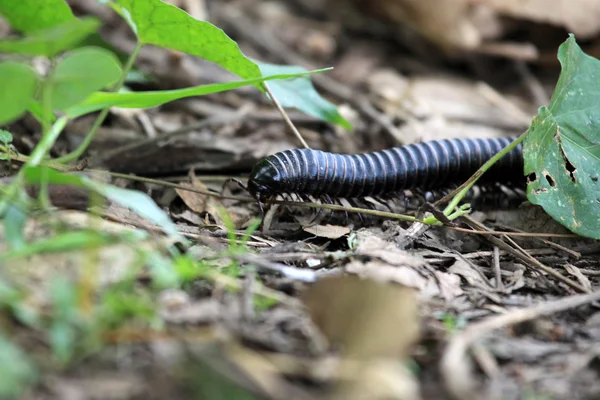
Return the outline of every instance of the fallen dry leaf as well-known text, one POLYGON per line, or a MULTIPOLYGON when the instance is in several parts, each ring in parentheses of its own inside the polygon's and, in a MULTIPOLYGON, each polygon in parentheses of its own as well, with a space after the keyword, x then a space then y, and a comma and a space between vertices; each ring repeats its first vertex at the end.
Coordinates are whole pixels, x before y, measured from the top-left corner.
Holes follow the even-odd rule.
POLYGON ((583 274, 580 269, 575 266, 571 264, 567 263, 565 266, 565 270, 572 275, 576 277, 577 281, 585 288, 591 291, 592 291, 592 285, 588 277, 583 274))
POLYGON ((392 282, 399 283, 406 286, 421 290, 425 289, 428 284, 428 279, 416 270, 412 268, 404 266, 391 266, 379 260, 375 260, 364 263, 359 261, 351 262, 345 266, 345 270, 350 273, 355 274, 362 278, 369 278, 381 283, 392 282))
POLYGON ((316 236, 331 239, 338 239, 350 233, 352 229, 352 226, 339 226, 327 224, 328 225, 315 225, 304 227, 303 230, 316 236))
POLYGON ((481 274, 469 263, 462 259, 457 259, 454 263, 447 271, 451 273, 462 277, 466 280, 469 285, 482 289, 487 290, 492 289, 487 279, 481 274))
POLYGON ((345 356, 354 358, 391 357, 405 354, 410 346, 414 343, 419 334, 418 309, 414 290, 400 285, 381 284, 372 280, 361 279, 357 277, 343 276, 322 279, 309 288, 302 296, 312 318, 315 323, 332 343, 341 344, 345 356))
MULTIPOLYGON (((368 15, 408 26, 438 45, 443 48, 453 48, 472 49, 478 47, 482 40, 481 34, 476 28, 471 17, 471 8, 468 0, 354 0, 350 3, 354 3, 359 11, 368 15)), ((347 7, 348 0, 329 0, 332 5, 338 7, 347 7)))
POLYGON ((476 0, 475 2, 489 7, 501 14, 517 18, 521 18, 565 27, 569 31, 582 38, 590 38, 600 32, 600 3, 596 0, 476 0))
POLYGON ((332 395, 332 399, 355 400, 369 399, 372 400, 387 400, 391 399, 406 400, 417 400, 421 398, 419 384, 414 374, 404 365, 396 359, 386 358, 371 360, 367 362, 359 362, 358 365, 352 365, 348 362, 342 364, 341 369, 346 376, 342 376, 342 380, 332 395))
POLYGON ((408 266, 414 268, 423 267, 425 264, 424 260, 405 251, 398 249, 394 243, 388 242, 376 236, 372 235, 373 236, 368 236, 360 240, 356 253, 359 255, 380 259, 390 265, 397 266, 408 266))
POLYGON ((341 346, 341 358, 337 374, 338 378, 331 399, 419 399, 418 383, 398 357, 406 356, 409 350, 419 337, 420 329, 417 300, 413 289, 399 285, 380 284, 372 280, 343 276, 325 278, 316 283, 305 292, 302 297, 314 322, 322 331, 332 344, 341 346))
MULTIPOLYGON (((193 211, 200 214, 207 213, 212 217, 217 225, 224 226, 224 223, 220 215, 219 208, 224 210, 225 209, 219 199, 200 193, 190 191, 183 189, 175 189, 175 190, 184 203, 193 211)), ((191 183, 182 183, 181 185, 195 189, 204 190, 208 190, 208 187, 198 180, 192 170, 190 173, 191 183)), ((230 217, 235 225, 237 226, 237 217, 230 213, 230 217)))

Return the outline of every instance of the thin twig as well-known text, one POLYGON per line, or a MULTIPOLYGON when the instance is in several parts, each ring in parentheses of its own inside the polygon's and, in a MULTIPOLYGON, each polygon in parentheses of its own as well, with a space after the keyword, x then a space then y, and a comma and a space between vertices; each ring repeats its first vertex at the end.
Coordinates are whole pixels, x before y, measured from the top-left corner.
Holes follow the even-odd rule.
MULTIPOLYGON (((549 267, 543 264, 528 254, 521 248, 513 242, 514 246, 518 247, 519 251, 500 239, 492 236, 487 236, 487 238, 492 244, 509 252, 515 257, 524 262, 531 267, 537 270, 540 270, 551 276, 575 290, 582 293, 588 293, 589 291, 578 283, 566 277, 549 267)), ((489 230, 484 225, 467 216, 463 216, 464 220, 470 225, 480 230, 489 230)), ((511 240, 506 235, 502 235, 508 240, 511 240)))
POLYGON ((293 123, 290 119, 288 115, 277 99, 274 95, 268 85, 265 81, 264 86, 270 98, 273 102, 283 118, 286 123, 300 142, 305 148, 310 148, 301 135, 293 123))
MULTIPOLYGON (((528 238, 544 237, 567 238, 580 238, 580 236, 575 234, 544 233, 534 232, 526 232, 520 231, 516 232, 508 231, 482 230, 473 229, 458 227, 446 226, 447 229, 468 233, 477 234, 479 235, 496 236, 527 237, 528 238)), ((571 254, 575 255, 578 253, 570 253, 571 254)), ((563 250, 562 246, 559 250, 563 250)))
POLYGON ((484 399, 486 394, 480 395, 476 394, 475 381, 472 375, 472 365, 467 356, 468 350, 476 340, 496 329, 504 328, 540 317, 562 312, 600 300, 600 290, 589 294, 575 295, 558 300, 539 304, 535 306, 508 312, 508 313, 488 318, 473 324, 452 338, 444 353, 440 364, 441 372, 446 388, 455 399, 466 400, 484 399))
MULTIPOLYGON (((576 259, 581 259, 581 253, 573 250, 554 242, 544 239, 537 239, 542 243, 548 246, 569 254, 576 259)), ((519 229, 508 226, 501 224, 497 224, 497 226, 506 229, 510 231, 525 233, 525 232, 519 229)), ((572 238, 575 237, 579 237, 578 235, 572 234, 559 234, 562 235, 569 235, 567 236, 561 236, 564 237, 572 238)), ((530 236, 533 237, 535 236, 530 236)))
POLYGON ((494 246, 493 249, 493 266, 494 268, 496 289, 500 290, 499 291, 503 290, 503 285, 501 273, 500 262, 500 254, 498 246, 494 246))

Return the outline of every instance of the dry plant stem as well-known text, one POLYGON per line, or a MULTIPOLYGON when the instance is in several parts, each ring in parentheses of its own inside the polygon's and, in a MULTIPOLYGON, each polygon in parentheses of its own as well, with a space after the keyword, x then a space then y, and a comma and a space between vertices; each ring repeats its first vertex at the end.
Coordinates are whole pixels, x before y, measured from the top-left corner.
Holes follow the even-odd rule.
POLYGON ((527 127, 531 121, 531 117, 507 99, 501 94, 488 84, 485 82, 478 82, 476 86, 480 93, 486 100, 506 114, 507 117, 517 121, 521 125, 527 127))
MULTIPOLYGON (((96 119, 90 130, 80 145, 72 152, 64 156, 52 160, 57 163, 68 163, 76 160, 83 155, 83 154, 93 140, 96 133, 104 121, 110 110, 110 107, 105 107, 100 113, 96 119)), ((125 81, 129 72, 133 66, 134 63, 140 50, 143 45, 138 41, 133 51, 130 55, 119 79, 111 91, 117 91, 121 88, 125 81)))
POLYGON ((265 81, 264 85, 265 89, 269 95, 270 99, 271 99, 282 116, 284 120, 289 127, 300 142, 305 148, 310 148, 301 135, 279 102, 273 94, 267 83, 265 81))
MULTIPOLYGON (((582 255, 578 252, 565 247, 557 243, 544 239, 536 239, 540 242, 550 247, 554 248, 558 250, 566 253, 570 255, 576 259, 580 259, 582 255)), ((498 226, 508 230, 521 233, 525 233, 524 231, 514 228, 507 226, 503 226, 499 223, 498 226)), ((579 237, 579 235, 573 234, 564 234, 569 236, 564 237, 579 237)))
POLYGON ((487 236, 502 236, 525 237, 529 238, 544 237, 567 238, 580 238, 580 236, 575 234, 567 234, 545 233, 516 232, 510 231, 481 230, 456 227, 446 226, 447 229, 455 230, 456 231, 475 234, 487 236))
MULTIPOLYGON (((488 240, 494 245, 510 253, 515 257, 526 263, 528 265, 533 268, 546 273, 575 290, 582 293, 588 293, 589 291, 578 283, 566 277, 540 262, 528 254, 520 247, 516 243, 512 242, 518 249, 516 249, 499 238, 488 236, 488 240)), ((467 216, 464 216, 465 221, 471 226, 481 230, 489 230, 484 225, 467 216)), ((503 235, 505 239, 512 241, 507 235, 503 235)))
POLYGON ((516 61, 515 64, 517 72, 521 75, 526 86, 530 92, 535 104, 547 104, 550 102, 550 98, 547 92, 542 84, 538 78, 532 73, 525 61, 516 61))
POLYGON ((495 283, 496 289, 501 290, 504 288, 501 275, 500 260, 500 254, 498 246, 494 246, 493 251, 493 262, 495 277, 495 283))
POLYGON ((486 397, 476 395, 475 379, 472 375, 471 364, 467 356, 467 352, 474 342, 483 336, 497 329, 504 328, 540 317, 562 312, 600 300, 600 290, 592 293, 569 296, 558 300, 539 304, 535 306, 508 312, 504 314, 488 318, 470 325, 463 331, 452 338, 445 351, 440 364, 442 376, 446 388, 455 399, 466 400, 484 399, 486 397))
MULTIPOLYGON (((546 266, 530 255, 520 246, 511 238, 505 235, 506 240, 516 249, 529 259, 531 263, 535 265, 539 269, 555 277, 564 277, 562 275, 550 267, 546 266)), ((577 285, 581 288, 583 288, 583 293, 589 293, 590 289, 583 287, 585 286, 577 285)), ((569 280, 573 283, 574 281, 569 280)))

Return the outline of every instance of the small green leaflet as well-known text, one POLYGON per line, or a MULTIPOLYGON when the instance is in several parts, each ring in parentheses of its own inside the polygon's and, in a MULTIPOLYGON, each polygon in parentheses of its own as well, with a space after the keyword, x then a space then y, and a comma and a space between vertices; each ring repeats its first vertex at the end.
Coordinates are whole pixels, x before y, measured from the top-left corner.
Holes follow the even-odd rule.
POLYGON ((50 80, 52 84, 52 109, 57 110, 64 110, 73 105, 77 104, 96 91, 113 85, 119 78, 121 74, 121 67, 119 61, 114 54, 107 50, 97 47, 83 47, 72 51, 67 54, 58 62, 50 80))
POLYGON ((70 20, 74 18, 71 9, 65 0, 0 0, 0 14, 4 16, 13 29, 23 33, 28 33, 54 27, 70 20))
POLYGON ((2 330, 0 332, 0 373, 3 378, 0 384, 0 398, 6 399, 13 398, 21 398, 28 387, 36 381, 38 374, 34 363, 30 358, 26 351, 21 348, 2 330))
POLYGON ((573 232, 586 237, 600 239, 600 61, 584 53, 577 44, 574 37, 571 35, 560 47, 557 55, 563 69, 548 107, 541 107, 528 130, 523 149, 525 168, 525 173, 528 177, 528 200, 534 204, 541 205, 550 216, 573 232))
POLYGON ((144 193, 140 192, 116 187, 92 180, 85 176, 72 174, 66 174, 44 166, 37 166, 33 167, 25 167, 24 174, 26 184, 39 184, 44 183, 82 187, 95 192, 119 204, 132 210, 141 216, 161 227, 167 234, 176 239, 182 239, 177 230, 175 225, 164 212, 156 204, 151 198, 144 193))
POLYGON ((3 144, 8 144, 12 143, 13 139, 12 134, 8 131, 0 129, 0 142, 5 143, 3 144))
POLYGON ((38 77, 34 70, 28 65, 12 61, 0 62, 0 125, 10 122, 21 116, 26 110, 29 104, 33 99, 38 82, 38 77))
POLYGON ((36 31, 21 38, 9 38, 0 40, 0 52, 14 53, 34 56, 38 55, 51 57, 63 51, 68 50, 74 47, 91 34, 95 32, 100 25, 99 20, 89 17, 79 19, 71 19, 59 25, 45 29, 36 31))
MULTIPOLYGON (((347 129, 353 128, 348 121, 342 117, 335 105, 321 97, 314 87, 308 76, 300 76, 292 79, 273 81, 268 84, 273 94, 283 107, 294 107, 307 114, 318 118, 325 121, 339 125, 347 129)), ((303 73, 306 69, 296 66, 283 66, 257 62, 263 75, 303 73)))

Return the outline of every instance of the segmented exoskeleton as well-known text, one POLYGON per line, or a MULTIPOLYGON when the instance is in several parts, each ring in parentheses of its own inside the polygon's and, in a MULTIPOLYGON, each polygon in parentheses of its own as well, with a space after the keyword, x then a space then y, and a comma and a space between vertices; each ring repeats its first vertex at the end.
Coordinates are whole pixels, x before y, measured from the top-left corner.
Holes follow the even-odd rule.
MULTIPOLYGON (((284 151, 265 157, 254 166, 248 181, 248 191, 260 202, 279 194, 295 194, 329 198, 356 198, 368 196, 386 196, 408 189, 418 188, 425 191, 446 188, 453 184, 460 184, 470 177, 478 168, 516 138, 490 138, 486 139, 455 139, 432 141, 402 146, 375 152, 353 155, 336 154, 310 149, 296 149, 284 151)), ((499 161, 482 176, 481 182, 511 183, 524 181, 521 145, 519 145, 499 161)))

